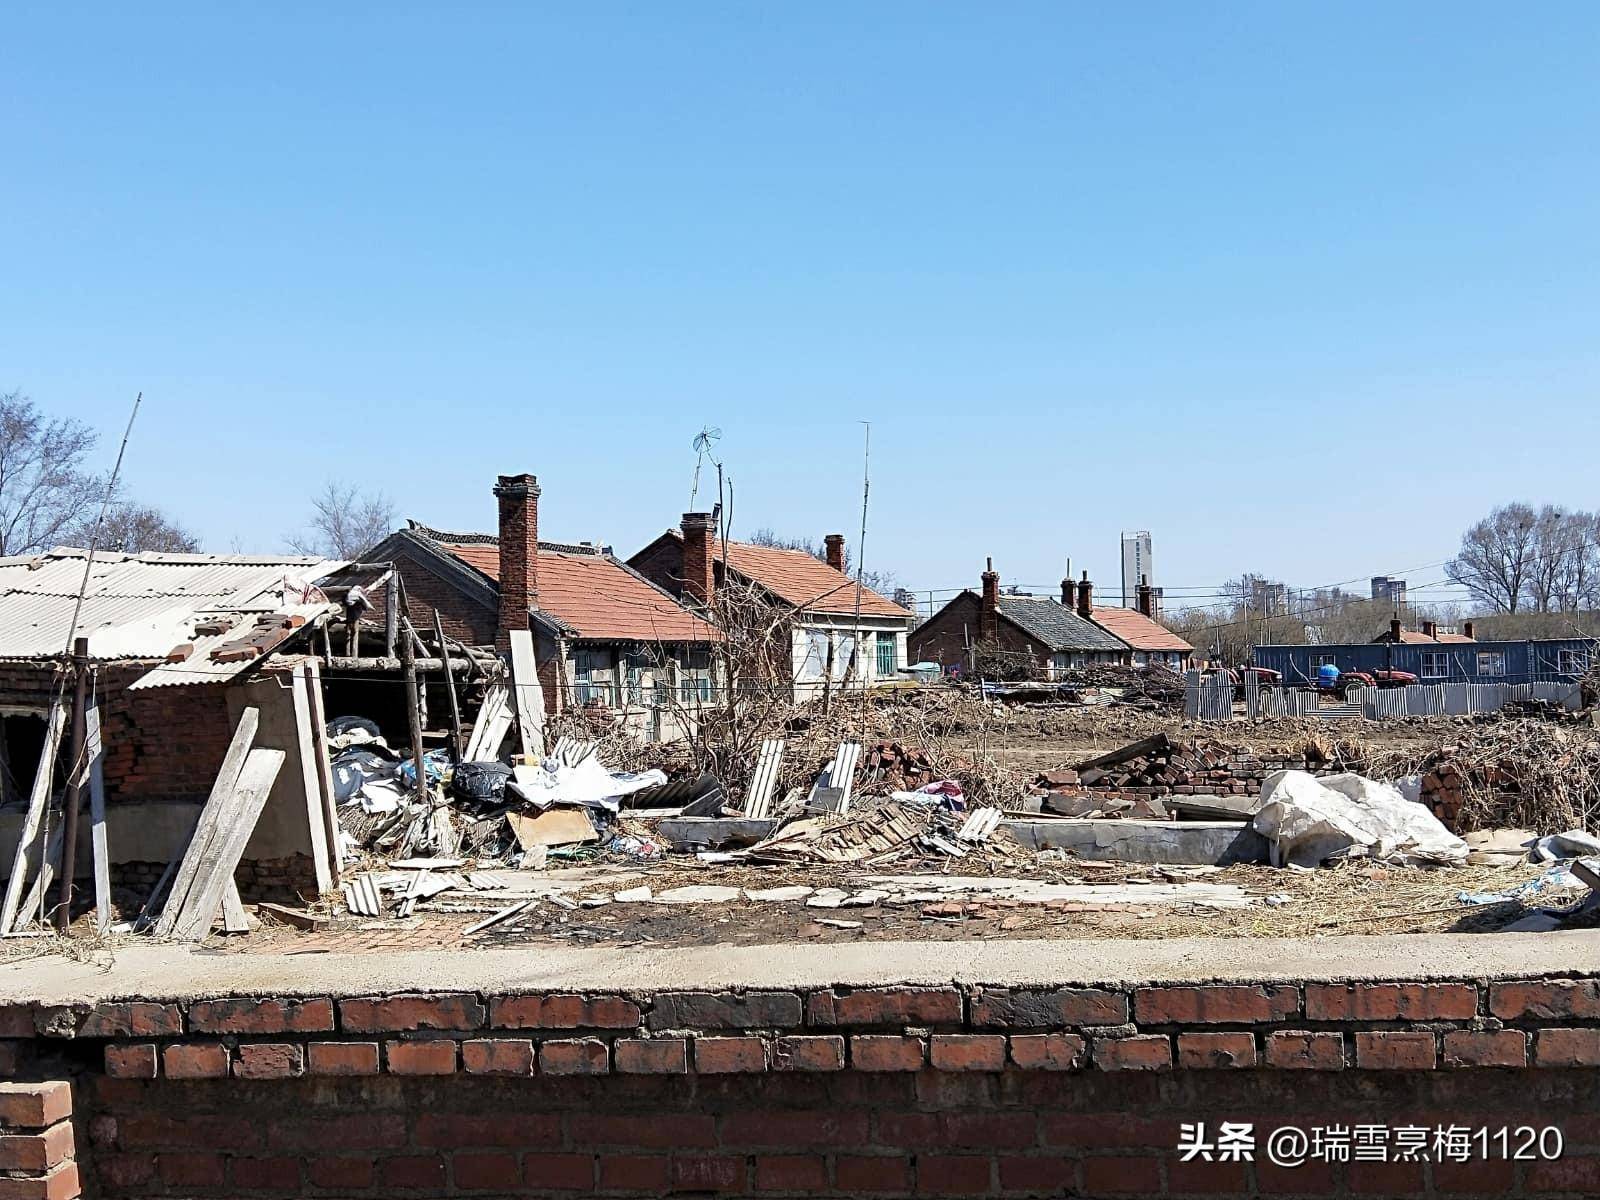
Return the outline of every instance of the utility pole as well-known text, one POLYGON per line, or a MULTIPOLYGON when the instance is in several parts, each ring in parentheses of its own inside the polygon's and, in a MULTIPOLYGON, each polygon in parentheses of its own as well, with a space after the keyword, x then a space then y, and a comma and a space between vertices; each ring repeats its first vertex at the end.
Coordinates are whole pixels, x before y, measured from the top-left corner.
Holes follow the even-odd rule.
POLYGON ((70 924, 82 779, 86 773, 86 712, 88 677, 88 638, 79 636, 74 642, 73 657, 74 685, 67 781, 64 804, 62 868, 54 923, 59 933, 65 934, 70 924))

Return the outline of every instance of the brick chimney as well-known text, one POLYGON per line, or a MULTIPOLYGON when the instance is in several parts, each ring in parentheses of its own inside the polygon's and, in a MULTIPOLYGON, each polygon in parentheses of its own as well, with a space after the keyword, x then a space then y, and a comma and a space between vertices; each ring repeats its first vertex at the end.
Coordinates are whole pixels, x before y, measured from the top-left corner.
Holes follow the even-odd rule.
POLYGON ((707 606, 712 603, 714 591, 714 565, 713 532, 715 525, 715 515, 708 512, 683 513, 681 524, 683 539, 683 555, 682 568, 684 583, 685 599, 707 606))
POLYGON ((844 550, 845 538, 843 534, 833 533, 825 536, 824 540, 825 548, 825 561, 829 567, 841 573, 845 572, 844 550))
POLYGON ((1093 586, 1088 577, 1088 572, 1084 571, 1078 585, 1077 598, 1077 610, 1079 615, 1089 620, 1092 616, 1093 602, 1093 586))
POLYGON ((1141 576, 1137 589, 1137 611, 1151 620, 1155 619, 1153 588, 1147 583, 1147 576, 1141 576))
POLYGON ((1062 579, 1061 584, 1060 601, 1063 606, 1070 608, 1075 605, 1076 591, 1074 582, 1069 577, 1062 579))
POLYGON ((1422 622, 1422 632, 1427 638, 1437 639, 1437 623, 1431 620, 1422 622))
POLYGON ((991 642, 997 637, 998 623, 999 575, 993 570, 992 557, 986 560, 986 568, 981 577, 981 602, 979 620, 979 641, 991 642))
POLYGON ((538 502, 541 490, 534 474, 500 475, 493 492, 498 501, 499 565, 499 612, 496 645, 503 650, 509 649, 509 632, 528 628, 528 610, 538 604, 538 502))
POLYGON ((1474 624, 1472 620, 1463 621, 1461 628, 1463 636, 1469 639, 1474 639, 1474 624))
POLYGON ((1403 626, 1400 618, 1393 618, 1390 623, 1390 640, 1395 643, 1399 643, 1402 639, 1403 626))

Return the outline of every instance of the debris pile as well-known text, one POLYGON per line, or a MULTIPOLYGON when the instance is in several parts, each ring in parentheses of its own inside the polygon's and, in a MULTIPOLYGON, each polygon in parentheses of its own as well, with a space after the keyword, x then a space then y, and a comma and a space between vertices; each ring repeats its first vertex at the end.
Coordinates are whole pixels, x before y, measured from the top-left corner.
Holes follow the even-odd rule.
POLYGON ((1417 758, 1392 757, 1383 774, 1393 777, 1421 775, 1421 797, 1446 824, 1461 831, 1508 827, 1526 828, 1545 835, 1572 829, 1600 831, 1600 732, 1575 726, 1561 726, 1539 721, 1500 721, 1465 727, 1459 741, 1417 758))

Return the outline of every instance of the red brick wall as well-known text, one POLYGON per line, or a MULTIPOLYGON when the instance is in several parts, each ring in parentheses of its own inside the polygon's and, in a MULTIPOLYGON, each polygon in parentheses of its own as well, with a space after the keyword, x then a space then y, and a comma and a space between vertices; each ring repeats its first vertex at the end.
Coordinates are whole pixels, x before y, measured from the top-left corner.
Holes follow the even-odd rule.
MULTIPOLYGON (((231 739, 232 727, 222 686, 178 686, 126 691, 128 685, 146 673, 152 664, 107 664, 98 668, 97 689, 102 715, 103 764, 108 801, 205 799, 231 739)), ((54 695, 52 668, 42 664, 0 663, 0 703, 46 707, 54 695)))
POLYGON ((629 560, 629 565, 658 586, 676 595, 682 596, 684 584, 683 545, 677 538, 665 537, 629 560))
MULTIPOLYGON (((446 634, 468 645, 487 646, 495 644, 498 616, 495 608, 463 595, 457 587, 411 556, 401 554, 393 556, 404 584, 411 618, 420 632, 431 632, 434 612, 438 613, 446 634)), ((375 605, 363 618, 365 624, 376 624, 381 630, 384 619, 384 591, 379 587, 371 597, 375 605)), ((343 647, 336 645, 336 652, 343 653, 343 647)))
MULTIPOLYGON (((969 665, 968 645, 979 640, 980 603, 975 595, 963 594, 910 634, 908 643, 911 662, 930 661, 947 666, 957 664, 969 665)), ((1049 662, 1049 651, 1008 622, 997 621, 997 647, 1000 651, 1027 653, 1041 668, 1049 662)))
POLYGON ((940 987, 634 995, 439 995, 110 1003, 91 1009, 0 1010, 0 1027, 22 1050, 24 1071, 74 1061, 81 1071, 77 1105, 93 1146, 79 1157, 98 1196, 662 1195, 673 1192, 740 1196, 1383 1195, 1593 1195, 1600 1191, 1600 1120, 1594 1109, 1600 1061, 1600 983, 1568 979, 1477 983, 1387 982, 1013 989, 940 987), (1253 1122, 1262 1133, 1281 1125, 1559 1126, 1566 1148, 1559 1161, 1329 1162, 1284 1169, 1265 1162, 1182 1162, 1178 1147, 1183 1123, 1253 1122))

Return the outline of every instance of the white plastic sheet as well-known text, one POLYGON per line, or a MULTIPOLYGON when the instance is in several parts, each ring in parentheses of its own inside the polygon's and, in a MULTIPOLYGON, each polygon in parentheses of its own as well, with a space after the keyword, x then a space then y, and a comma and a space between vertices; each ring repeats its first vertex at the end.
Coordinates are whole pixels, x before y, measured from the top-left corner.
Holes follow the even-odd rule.
POLYGON ((1319 778, 1302 771, 1281 771, 1264 780, 1261 799, 1253 816, 1253 827, 1271 841, 1273 864, 1315 867, 1334 857, 1368 857, 1396 865, 1434 864, 1461 865, 1469 852, 1465 842, 1451 834, 1424 805, 1408 800, 1396 787, 1349 773, 1319 778))

